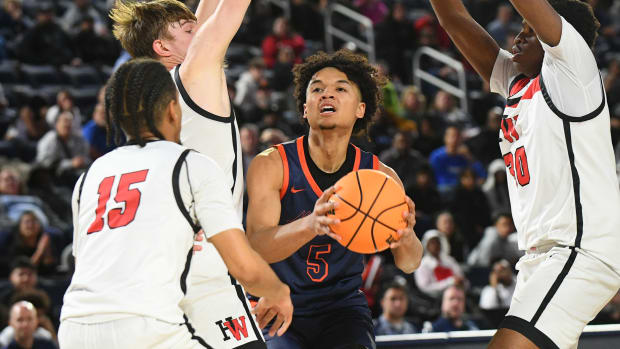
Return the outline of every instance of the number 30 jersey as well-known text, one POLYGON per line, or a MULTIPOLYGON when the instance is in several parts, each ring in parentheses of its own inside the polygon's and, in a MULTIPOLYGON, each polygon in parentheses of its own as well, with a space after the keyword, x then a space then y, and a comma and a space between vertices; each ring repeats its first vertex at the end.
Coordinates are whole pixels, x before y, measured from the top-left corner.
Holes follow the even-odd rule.
MULTIPOLYGON (((311 315, 339 308, 357 305, 367 306, 366 298, 361 291, 363 266, 363 255, 348 250, 335 240, 325 235, 315 237, 286 259, 270 265, 281 280, 289 285, 295 315, 311 315)), ((337 172, 328 174, 320 170, 314 163, 309 155, 307 137, 301 137, 296 140, 277 145, 284 168, 284 176, 280 194, 281 200, 281 212, 279 224, 284 225, 312 213, 315 203, 325 190, 336 183, 341 177, 352 171, 360 169, 375 169, 379 166, 377 157, 349 144, 345 161, 337 172)))
MULTIPOLYGON (((518 233, 519 248, 527 250, 550 245, 576 246, 589 251, 618 270, 620 266, 620 254, 616 253, 620 242, 620 195, 610 134, 610 117, 603 86, 592 52, 578 32, 562 17, 562 36, 559 44, 552 48, 541 41, 545 53, 541 73, 532 79, 518 74, 510 53, 500 50, 491 77, 491 90, 508 98, 501 123, 500 147, 506 165, 512 213, 518 233)), ((513 59, 519 60, 518 53, 513 59)))
POLYGON ((184 319, 179 304, 186 289, 186 278, 191 259, 194 234, 201 224, 207 238, 229 229, 242 229, 222 170, 209 158, 175 143, 161 140, 147 143, 144 147, 129 145, 118 148, 96 160, 75 186, 72 203, 74 227, 73 252, 76 259, 76 266, 72 281, 65 295, 61 318, 86 323, 95 323, 120 319, 131 316, 146 316, 172 323, 183 323, 184 319))

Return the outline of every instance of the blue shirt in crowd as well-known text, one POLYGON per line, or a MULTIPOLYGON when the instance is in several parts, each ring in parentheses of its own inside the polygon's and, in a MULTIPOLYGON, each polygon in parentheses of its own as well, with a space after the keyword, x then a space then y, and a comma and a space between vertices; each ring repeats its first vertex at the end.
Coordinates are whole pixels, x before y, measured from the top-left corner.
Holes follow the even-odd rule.
POLYGON ((458 154, 447 154, 445 145, 444 146, 435 150, 430 154, 429 161, 433 169, 438 188, 441 191, 452 188, 458 185, 459 181, 459 176, 462 171, 470 166, 479 178, 486 178, 486 172, 480 162, 475 162, 471 163, 465 156, 458 154))

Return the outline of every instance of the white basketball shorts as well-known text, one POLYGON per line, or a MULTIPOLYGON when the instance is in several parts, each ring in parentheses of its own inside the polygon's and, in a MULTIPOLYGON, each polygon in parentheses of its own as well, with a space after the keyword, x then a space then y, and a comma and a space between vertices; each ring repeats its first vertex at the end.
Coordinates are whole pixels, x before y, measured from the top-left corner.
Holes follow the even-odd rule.
POLYGON ((529 253, 523 256, 517 264, 518 273, 516 287, 510 308, 500 327, 510 329, 521 333, 540 348, 559 348, 564 349, 577 348, 578 340, 584 328, 610 300, 620 287, 620 275, 605 263, 579 248, 554 247, 544 253, 529 253))

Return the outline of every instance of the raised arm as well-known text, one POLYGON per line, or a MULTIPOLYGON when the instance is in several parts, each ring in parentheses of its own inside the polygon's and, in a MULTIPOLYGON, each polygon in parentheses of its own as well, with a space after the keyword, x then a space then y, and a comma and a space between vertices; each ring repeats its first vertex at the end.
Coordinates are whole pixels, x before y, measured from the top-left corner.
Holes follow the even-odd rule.
POLYGON ((534 31, 540 40, 552 47, 557 46, 560 42, 562 31, 562 24, 560 16, 546 0, 510 0, 513 5, 523 18, 534 31))
POLYGON ((214 13, 219 1, 217 0, 201 0, 198 6, 195 14, 197 19, 197 26, 198 28, 205 23, 210 16, 214 13))
POLYGON ((327 200, 333 192, 333 188, 327 189, 317 202, 313 212, 309 215, 284 225, 279 225, 281 209, 280 192, 283 180, 283 165, 278 151, 272 148, 260 154, 253 160, 248 170, 247 181, 247 187, 249 200, 247 215, 247 235, 251 245, 267 262, 274 263, 285 259, 311 240, 318 234, 327 234, 335 238, 338 236, 329 231, 328 225, 337 221, 328 218, 324 215, 334 207, 332 203, 328 203, 327 200))
MULTIPOLYGON (((399 241, 392 243, 390 247, 397 267, 406 273, 411 273, 419 267, 423 253, 423 247, 413 230, 415 223, 415 206, 412 200, 408 197, 406 197, 409 211, 403 212, 403 218, 408 222, 408 227, 398 231, 400 237, 399 241)), ((396 181, 402 188, 404 186, 395 171, 382 163, 380 163, 379 170, 396 180, 396 181)))
MULTIPOLYGON (((461 0, 431 0, 431 4, 442 26, 447 32, 459 50, 485 81, 489 82, 497 56, 499 52, 499 46, 491 37, 471 16, 463 4, 461 0)), ((530 1, 526 0, 522 2, 530 1)))

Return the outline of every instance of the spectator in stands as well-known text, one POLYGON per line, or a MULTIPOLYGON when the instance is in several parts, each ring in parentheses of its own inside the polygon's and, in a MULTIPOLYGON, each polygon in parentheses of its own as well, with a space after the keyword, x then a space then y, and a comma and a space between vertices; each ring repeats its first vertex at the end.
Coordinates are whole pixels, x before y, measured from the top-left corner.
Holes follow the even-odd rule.
POLYGON ((469 117, 461 110, 457 106, 454 96, 443 90, 439 90, 435 95, 433 102, 432 108, 429 113, 433 117, 441 121, 445 124, 456 124, 463 125, 469 122, 469 117))
POLYGON ((22 0, 4 0, 3 3, 2 9, 0 9, 0 36, 7 40, 7 48, 12 54, 11 49, 15 43, 20 40, 26 31, 34 25, 33 21, 31 19, 24 15, 23 11, 22 0))
POLYGON ((34 266, 38 268, 39 274, 50 274, 54 272, 57 261, 52 244, 52 239, 49 233, 45 232, 37 216, 32 211, 25 211, 21 216, 18 223, 14 230, 11 244, 9 248, 9 257, 11 260, 21 256, 28 257, 34 266))
POLYGON ((65 112, 70 112, 72 115, 72 132, 77 134, 81 134, 82 121, 82 117, 79 109, 76 105, 73 97, 70 91, 63 89, 57 93, 56 98, 56 104, 50 107, 47 111, 45 118, 50 128, 53 128, 55 124, 60 113, 65 112))
POLYGON ((465 239, 462 233, 455 223, 453 214, 448 210, 443 210, 437 214, 435 221, 435 226, 437 230, 441 235, 442 244, 442 248, 444 252, 452 257, 459 262, 463 262, 468 251, 465 239))
POLYGON ((261 121, 257 125, 261 133, 262 132, 267 129, 276 129, 282 131, 286 137, 290 139, 295 134, 292 129, 286 121, 282 119, 281 113, 273 107, 265 113, 261 121))
POLYGON ((273 76, 270 85, 275 91, 281 92, 285 92, 292 86, 293 80, 293 75, 292 71, 295 60, 295 54, 293 50, 290 46, 281 46, 278 50, 277 59, 273 68, 273 76))
POLYGON ((610 111, 617 115, 620 114, 614 111, 620 106, 620 53, 618 53, 613 57, 611 58, 607 66, 604 70, 604 83, 608 96, 608 103, 610 111))
POLYGON ((454 189, 458 185, 460 173, 467 167, 472 166, 477 170, 477 174, 482 177, 486 177, 480 164, 475 164, 470 157, 463 154, 464 149, 461 145, 461 132, 459 128, 455 126, 450 126, 446 128, 444 135, 444 146, 437 149, 430 154, 429 162, 433 169, 438 187, 439 192, 446 193, 454 189))
POLYGON ((3 349, 57 349, 57 347, 53 341, 35 337, 35 332, 38 326, 37 311, 31 303, 24 301, 20 301, 12 306, 10 313, 9 324, 14 330, 14 339, 3 349))
POLYGON ((494 263, 492 270, 489 276, 489 285, 484 287, 481 293, 479 303, 481 309, 489 310, 498 309, 503 309, 507 311, 510 306, 515 288, 516 282, 515 282, 511 264, 506 259, 502 259, 494 263))
POLYGON ((449 50, 452 46, 451 41, 446 31, 442 28, 437 19, 434 15, 429 13, 417 18, 414 24, 414 28, 417 34, 418 42, 418 46, 429 46, 437 49, 443 51, 449 50))
POLYGON ((243 118, 245 122, 249 122, 258 124, 263 121, 264 116, 278 108, 273 102, 271 96, 271 90, 267 88, 260 88, 254 93, 254 97, 252 103, 248 103, 249 110, 245 113, 243 118))
POLYGON ((519 32, 520 28, 519 24, 513 21, 513 8, 509 3, 505 3, 498 6, 496 15, 495 19, 486 26, 487 31, 496 42, 501 44, 505 42, 508 35, 513 32, 519 32))
POLYGON ((46 1, 38 4, 36 19, 36 24, 25 33, 23 39, 17 48, 17 57, 21 62, 31 64, 49 64, 56 65, 69 64, 74 56, 70 38, 64 31, 61 26, 54 22, 54 10, 52 4, 46 1))
POLYGON ((427 166, 423 166, 416 172, 414 184, 406 190, 408 196, 416 199, 416 230, 422 232, 431 228, 433 224, 433 217, 435 213, 441 209, 441 199, 437 190, 433 182, 433 175, 432 170, 427 166))
POLYGON ((432 297, 439 297, 446 288, 453 285, 464 285, 464 280, 463 273, 459 265, 456 260, 442 251, 439 232, 431 230, 424 235, 422 243, 425 248, 425 254, 421 261, 419 269, 415 271, 414 275, 416 283, 419 289, 426 294, 432 297))
POLYGON ((616 324, 620 323, 620 289, 613 297, 609 302, 601 311, 593 321, 593 323, 602 324, 610 324, 614 323, 616 324))
POLYGON ((15 156, 23 161, 28 162, 34 160, 36 153, 36 147, 38 140, 48 131, 48 126, 46 122, 35 109, 36 103, 22 105, 19 109, 18 117, 7 131, 6 138, 8 141, 12 142, 15 150, 15 156))
POLYGON ((305 43, 303 38, 298 34, 291 32, 288 20, 284 17, 277 17, 273 24, 273 33, 264 38, 262 45, 263 57, 266 65, 269 69, 273 68, 277 58, 278 50, 281 46, 288 46, 292 48, 295 54, 295 63, 301 63, 302 59, 301 55, 305 48, 305 43))
POLYGON ((412 29, 413 23, 406 18, 406 9, 403 3, 399 1, 393 4, 389 16, 375 27, 377 57, 386 61, 393 75, 393 77, 403 82, 410 82, 410 77, 412 53, 415 49, 416 40, 415 33, 412 29))
POLYGON ((73 44, 75 48, 76 55, 82 63, 93 64, 105 64, 109 65, 114 63, 120 51, 117 44, 110 39, 107 35, 105 36, 96 31, 96 24, 91 16, 86 16, 81 18, 77 30, 72 36, 73 44))
POLYGON ((87 17, 93 20, 95 32, 99 35, 107 35, 108 32, 106 24, 104 19, 100 12, 95 8, 90 0, 74 0, 70 2, 60 22, 64 30, 71 35, 74 35, 78 33, 83 23, 83 19, 87 17))
POLYGON ((494 216, 502 212, 510 212, 511 210, 509 195, 508 190, 506 170, 504 159, 497 159, 489 164, 487 178, 482 186, 482 190, 486 195, 490 210, 491 216, 494 216))
MULTIPOLYGON (((354 0, 353 3, 360 13, 365 16, 369 18, 375 27, 379 23, 381 23, 388 14, 389 10, 382 0, 354 0)), ((401 43, 402 45, 407 43, 401 43)))
POLYGON ((441 332, 462 331, 477 330, 479 329, 473 321, 467 319, 465 312, 465 291, 462 287, 456 286, 449 286, 443 293, 442 303, 441 307, 442 313, 441 317, 433 323, 431 332, 441 332))
POLYGON ((392 147, 391 147, 380 154, 380 160, 385 164, 395 170, 401 179, 405 190, 407 190, 413 186, 415 182, 416 174, 421 168, 428 165, 423 156, 418 151, 411 149, 411 133, 403 131, 398 131, 393 138, 392 147))
MULTIPOLYGON (((47 340, 56 341, 56 331, 52 322, 47 314, 48 314, 50 306, 50 300, 46 293, 40 290, 33 289, 31 290, 15 294, 11 303, 14 304, 21 301, 25 301, 31 303, 35 308, 37 312, 38 327, 36 329, 34 333, 34 338, 47 340)), ((8 326, 0 332, 0 348, 2 348, 9 344, 15 337, 15 331, 13 327, 8 326)))
POLYGON ((76 134, 72 132, 73 115, 69 112, 62 112, 58 117, 55 124, 55 129, 50 131, 39 141, 37 151, 37 163, 52 172, 57 182, 62 185, 69 186, 73 186, 79 176, 91 162, 88 156, 88 145, 81 134, 76 134))
POLYGON ((240 139, 243 159, 244 179, 246 179, 247 169, 252 159, 258 154, 259 150, 258 146, 259 144, 259 128, 254 124, 249 123, 242 126, 240 130, 240 139))
POLYGON ((413 143, 413 148, 417 150, 421 153, 426 157, 429 157, 431 153, 435 150, 439 148, 443 145, 441 137, 438 134, 438 129, 434 127, 431 118, 425 115, 423 116, 418 124, 418 135, 413 143))
POLYGON ((505 212, 497 215, 494 221, 494 225, 490 226, 485 229, 484 236, 478 245, 473 249, 468 258, 467 263, 473 266, 483 266, 488 267, 497 259, 503 258, 509 261, 513 267, 524 253, 518 249, 517 236, 511 214, 505 212))
POLYGON ((465 168, 461 173, 459 177, 459 184, 455 190, 453 195, 449 201, 449 206, 454 215, 455 220, 467 242, 468 247, 474 246, 479 242, 483 235, 484 230, 490 223, 490 211, 486 197, 477 183, 477 178, 476 174, 472 168, 465 168))
POLYGON ((267 128, 262 131, 260 135, 259 140, 262 149, 268 148, 274 145, 288 141, 289 139, 280 129, 272 128, 267 128))
POLYGON ((401 107, 402 113, 401 117, 413 121, 419 126, 426 113, 426 98, 416 86, 408 86, 403 89, 401 96, 401 107))
POLYGON ((418 333, 419 331, 414 325, 405 319, 405 315, 407 311, 410 295, 406 284, 395 283, 391 283, 386 289, 381 300, 382 313, 378 318, 373 321, 375 329, 375 335, 386 335, 405 334, 418 333))
POLYGON ((479 133, 465 142, 475 158, 481 162, 483 166, 487 167, 494 159, 500 159, 502 155, 499 150, 498 143, 498 138, 500 127, 500 121, 502 117, 503 111, 501 107, 493 106, 487 113, 486 123, 479 133))
POLYGON ((36 288, 38 277, 36 269, 28 257, 18 257, 12 260, 9 277, 10 286, 0 291, 0 302, 6 306, 11 306, 11 301, 16 294, 32 290, 36 288))
POLYGON ((67 224, 59 218, 51 208, 43 201, 39 197, 25 194, 24 190, 25 186, 21 174, 14 168, 6 165, 0 172, 0 229, 10 229, 17 223, 24 212, 29 211, 34 212, 37 217, 43 226, 47 228, 53 226, 62 229, 67 229, 67 224))
POLYGON ((117 147, 112 142, 108 143, 107 140, 107 135, 106 124, 107 126, 104 104, 98 103, 95 107, 91 120, 85 124, 82 130, 83 137, 89 145, 89 157, 94 160, 117 147))
POLYGON ((294 30, 298 32, 306 40, 321 42, 324 40, 324 25, 322 12, 327 5, 327 1, 292 0, 290 4, 291 16, 291 24, 294 30))
POLYGON ((265 65, 262 58, 256 57, 251 60, 247 71, 243 72, 235 84, 236 91, 234 101, 235 106, 241 111, 247 121, 247 115, 250 114, 257 104, 256 95, 259 89, 264 89, 268 87, 268 83, 264 75, 265 65))

